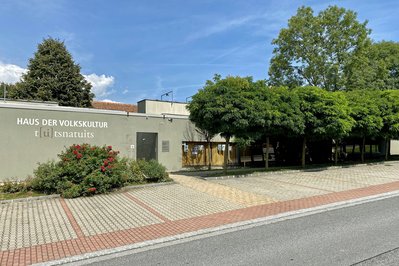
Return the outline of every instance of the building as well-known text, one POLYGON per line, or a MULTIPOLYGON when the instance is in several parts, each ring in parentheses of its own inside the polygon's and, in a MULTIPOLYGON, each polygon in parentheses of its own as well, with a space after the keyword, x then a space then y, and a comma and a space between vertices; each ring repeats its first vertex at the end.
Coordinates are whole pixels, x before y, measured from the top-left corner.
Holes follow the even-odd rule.
MULTIPOLYGON (((123 156, 133 159, 155 159, 165 166, 170 171, 179 170, 186 167, 207 165, 210 159, 207 155, 208 146, 204 138, 190 121, 184 103, 145 100, 138 102, 138 113, 126 111, 105 110, 88 108, 62 107, 52 103, 4 101, 0 102, 0 142, 2 153, 0 153, 0 181, 11 178, 23 179, 32 174, 38 163, 45 162, 52 159, 57 159, 57 155, 68 146, 75 144, 87 143, 101 146, 110 145, 123 156)), ((224 139, 216 136, 211 143, 213 165, 222 165, 225 150, 224 139)), ((235 148, 230 148, 229 156, 231 164, 237 162, 235 148)))

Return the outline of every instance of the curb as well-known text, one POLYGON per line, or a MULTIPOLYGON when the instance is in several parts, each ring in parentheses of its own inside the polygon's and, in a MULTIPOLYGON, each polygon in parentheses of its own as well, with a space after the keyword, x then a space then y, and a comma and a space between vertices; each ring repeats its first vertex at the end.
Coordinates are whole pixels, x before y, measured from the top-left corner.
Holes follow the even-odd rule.
MULTIPOLYGON (((60 194, 51 194, 53 195, 49 195, 30 197, 22 198, 7 200, 0 200, 0 204, 6 204, 18 202, 24 202, 49 199, 57 198, 61 198, 60 194)), ((137 185, 127 186, 120 189, 114 192, 124 192, 130 190, 138 189, 142 188, 155 187, 168 185, 177 184, 175 181, 169 181, 171 182, 153 183, 145 184, 141 185, 137 185)))
POLYGON ((212 228, 202 229, 196 231, 142 242, 110 249, 88 253, 58 260, 50 261, 44 263, 32 264, 37 266, 69 264, 72 265, 84 265, 105 260, 110 258, 123 256, 149 250, 187 242, 237 231, 253 228, 259 226, 276 223, 302 217, 321 213, 338 209, 355 206, 367 203, 399 196, 399 191, 395 191, 377 195, 369 196, 361 198, 338 202, 315 207, 277 214, 275 215, 259 218, 236 223, 228 224, 212 228))
POLYGON ((165 186, 167 185, 178 184, 174 181, 169 181, 167 182, 155 183, 151 183, 139 185, 134 185, 123 187, 116 191, 120 192, 124 192, 128 190, 131 190, 145 188, 152 187, 165 186))
POLYGON ((7 200, 0 200, 0 204, 5 204, 19 202, 26 202, 40 200, 51 199, 56 198, 60 198, 60 195, 58 194, 55 194, 51 195, 40 196, 32 197, 22 198, 7 200))

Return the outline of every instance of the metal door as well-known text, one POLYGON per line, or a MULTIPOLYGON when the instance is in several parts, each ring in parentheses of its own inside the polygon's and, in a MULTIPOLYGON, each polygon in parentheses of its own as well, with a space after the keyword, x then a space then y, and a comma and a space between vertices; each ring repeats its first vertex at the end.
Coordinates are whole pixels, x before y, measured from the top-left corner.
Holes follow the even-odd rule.
POLYGON ((136 157, 139 161, 139 159, 150 160, 152 159, 157 160, 157 153, 158 137, 158 133, 138 132, 136 134, 137 145, 135 146, 137 147, 136 151, 137 151, 136 157))

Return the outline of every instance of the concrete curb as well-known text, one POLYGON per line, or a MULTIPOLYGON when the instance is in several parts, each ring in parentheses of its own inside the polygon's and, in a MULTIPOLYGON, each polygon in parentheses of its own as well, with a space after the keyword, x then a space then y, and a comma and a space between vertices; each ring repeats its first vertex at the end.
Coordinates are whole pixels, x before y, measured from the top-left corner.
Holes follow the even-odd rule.
POLYGON ((386 161, 382 162, 369 163, 359 164, 350 165, 338 166, 332 166, 317 168, 304 169, 290 170, 269 171, 265 172, 257 172, 250 174, 237 175, 233 175, 214 177, 197 177, 204 180, 215 180, 232 179, 236 178, 253 177, 269 175, 284 174, 294 173, 307 172, 313 172, 326 170, 347 168, 360 167, 378 165, 392 164, 393 163, 398 165, 399 161, 392 161, 384 162, 386 161))
POLYGON ((156 183, 151 183, 139 185, 133 185, 124 187, 117 190, 117 191, 121 192, 125 192, 129 190, 139 189, 144 188, 152 187, 165 186, 167 185, 178 184, 174 181, 170 181, 166 182, 156 183))
POLYGON ((74 265, 83 265, 104 260, 118 256, 127 255, 171 245, 177 244, 228 233, 252 228, 255 227, 279 222, 334 210, 342 208, 350 207, 362 204, 399 196, 399 191, 395 191, 386 193, 345 201, 294 211, 279 214, 245 221, 206 229, 202 229, 194 232, 185 233, 173 236, 156 239, 143 242, 100 251, 70 257, 59 260, 44 262, 46 263, 33 264, 37 266, 69 264, 74 265))
MULTIPOLYGON (((0 204, 6 204, 18 202, 23 202, 41 200, 57 198, 61 198, 62 197, 58 194, 51 194, 53 195, 48 195, 32 197, 21 198, 8 200, 0 200, 0 204)), ((171 182, 153 183, 145 184, 141 185, 137 185, 127 186, 120 189, 114 192, 125 192, 131 190, 144 188, 153 187, 163 186, 167 185, 178 184, 174 181, 169 181, 171 182)))
POLYGON ((31 197, 21 198, 9 200, 0 200, 0 204, 5 204, 17 202, 26 202, 40 200, 51 199, 56 198, 60 198, 60 195, 58 194, 54 194, 50 195, 41 196, 31 197))

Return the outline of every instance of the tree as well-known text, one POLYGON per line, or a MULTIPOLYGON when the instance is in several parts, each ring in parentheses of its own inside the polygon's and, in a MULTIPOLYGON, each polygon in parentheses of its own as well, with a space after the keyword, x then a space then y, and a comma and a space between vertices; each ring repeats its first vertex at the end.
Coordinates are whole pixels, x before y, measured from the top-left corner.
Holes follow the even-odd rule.
POLYGON ((87 107, 91 107, 91 102, 94 96, 91 92, 91 85, 88 83, 80 72, 80 66, 74 63, 71 55, 67 50, 64 43, 56 39, 48 38, 39 45, 34 57, 29 60, 28 71, 22 77, 21 82, 17 84, 17 88, 13 95, 14 98, 48 101, 55 101, 64 106, 87 107))
POLYGON ((10 84, 2 82, 0 82, 0 98, 3 98, 5 95, 5 98, 12 98, 12 96, 16 87, 14 84, 10 84))
POLYGON ((263 123, 259 126, 266 137, 266 141, 265 168, 267 169, 269 166, 268 162, 270 137, 289 136, 297 136, 303 134, 304 124, 303 116, 300 109, 300 104, 298 96, 286 88, 282 87, 271 87, 261 86, 260 90, 261 94, 257 98, 262 111, 263 123))
POLYGON ((203 88, 198 91, 192 98, 192 101, 186 106, 190 113, 190 119, 199 129, 204 130, 212 134, 220 134, 226 140, 224 156, 224 170, 226 173, 227 169, 229 147, 229 143, 231 138, 236 135, 243 135, 249 128, 252 122, 250 107, 253 102, 251 98, 252 78, 248 77, 244 78, 228 76, 224 79, 221 79, 220 75, 215 75, 213 81, 208 80, 203 88))
POLYGON ((368 49, 367 53, 367 57, 358 58, 352 62, 348 78, 348 87, 351 89, 362 89, 369 88, 382 90, 391 89, 399 89, 399 43, 395 42, 382 41, 382 42, 372 44, 368 49))
POLYGON ((297 94, 300 100, 300 109, 304 116, 304 122, 305 126, 303 135, 302 152, 302 167, 305 167, 306 142, 310 139, 336 139, 336 142, 343 137, 349 134, 354 122, 350 116, 348 104, 345 97, 340 93, 332 93, 316 87, 300 87, 293 90, 293 92, 297 94))
POLYGON ((274 56, 271 60, 269 71, 270 80, 269 81, 271 85, 281 85, 288 86, 292 88, 305 85, 317 86, 330 91, 346 89, 348 85, 348 73, 355 59, 358 65, 366 55, 366 51, 371 42, 369 38, 370 31, 366 26, 368 21, 361 23, 357 21, 357 16, 355 12, 334 6, 330 6, 322 11, 316 16, 313 15, 313 10, 309 7, 302 7, 298 9, 297 14, 289 19, 288 23, 288 27, 281 30, 278 37, 271 43, 276 46, 273 52, 274 56))
POLYGON ((354 126, 352 130, 352 135, 362 138, 361 149, 361 161, 364 162, 365 141, 367 137, 376 137, 380 132, 383 126, 383 120, 379 103, 379 99, 381 98, 381 92, 376 90, 355 90, 346 92, 347 98, 351 104, 351 109, 350 116, 355 120, 354 126))
POLYGON ((390 139, 395 139, 399 138, 399 90, 386 90, 381 93, 381 97, 375 100, 378 100, 379 108, 381 112, 382 122, 383 120, 383 125, 381 129, 380 134, 385 140, 385 160, 388 159, 390 139))
POLYGON ((195 130, 200 134, 200 135, 204 137, 207 143, 208 149, 208 170, 211 170, 212 166, 212 148, 211 141, 212 139, 215 135, 204 129, 199 129, 199 128, 195 130))

